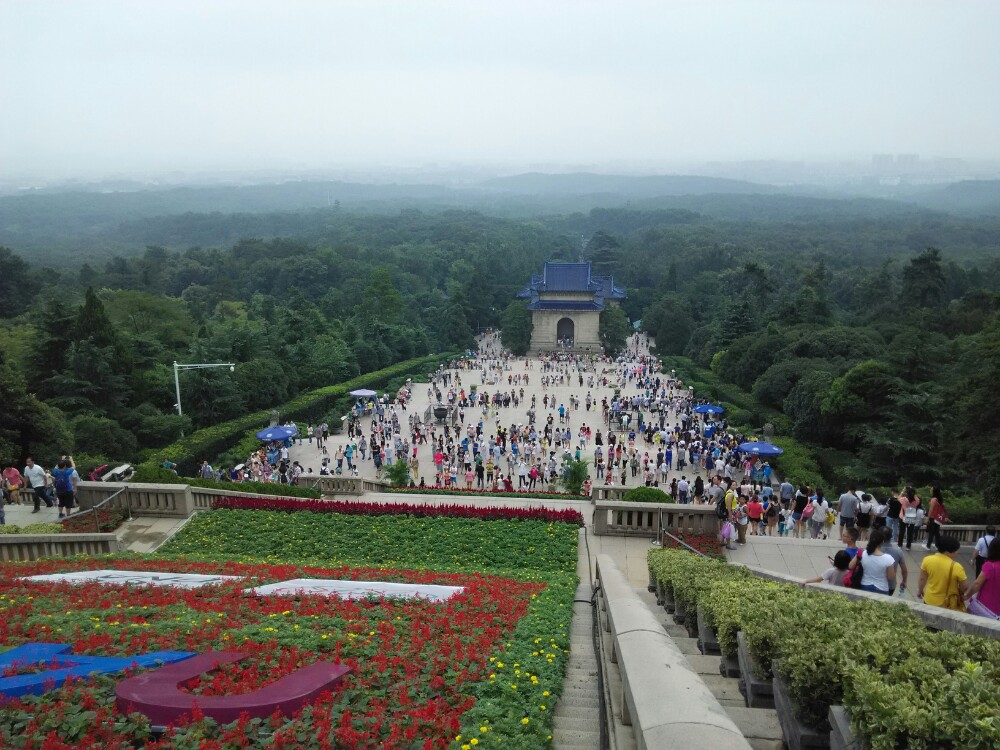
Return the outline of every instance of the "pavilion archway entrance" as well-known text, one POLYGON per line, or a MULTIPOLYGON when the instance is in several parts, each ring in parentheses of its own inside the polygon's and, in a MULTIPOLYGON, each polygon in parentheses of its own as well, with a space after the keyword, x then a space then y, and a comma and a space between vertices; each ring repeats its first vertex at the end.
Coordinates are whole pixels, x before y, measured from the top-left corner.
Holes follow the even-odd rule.
POLYGON ((575 324, 571 318, 565 317, 557 321, 556 334, 558 344, 563 347, 572 348, 574 344, 575 324))

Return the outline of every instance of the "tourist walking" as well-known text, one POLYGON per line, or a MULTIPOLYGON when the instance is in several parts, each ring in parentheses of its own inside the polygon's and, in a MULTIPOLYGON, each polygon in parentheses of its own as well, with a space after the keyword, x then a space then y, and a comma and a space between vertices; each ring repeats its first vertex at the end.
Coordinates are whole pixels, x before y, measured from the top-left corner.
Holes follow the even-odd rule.
POLYGON ((994 538, 990 543, 981 570, 968 592, 967 596, 969 613, 1000 621, 1000 539, 994 538))
POLYGON ((923 517, 923 510, 921 506, 921 500, 912 486, 906 486, 898 497, 900 504, 900 520, 902 524, 899 536, 897 540, 898 544, 902 546, 905 538, 906 549, 911 550, 913 540, 922 523, 923 517))
POLYGON ((860 562, 863 570, 860 588, 866 591, 883 594, 889 596, 895 587, 895 561, 893 557, 882 550, 882 532, 876 530, 871 533, 865 550, 857 555, 850 563, 849 567, 853 572, 860 562))
POLYGON ((941 491, 938 487, 933 487, 931 493, 931 499, 927 514, 927 538, 924 545, 925 549, 929 549, 933 546, 936 547, 942 525, 946 524, 950 521, 941 491))
POLYGON ((964 598, 969 588, 965 571, 962 565, 955 561, 961 545, 955 537, 948 535, 941 535, 937 543, 938 551, 924 558, 921 567, 917 596, 927 604, 965 612, 964 598))
POLYGON ((47 474, 43 468, 34 462, 32 457, 26 458, 26 465, 22 473, 26 483, 30 486, 34 493, 34 508, 33 513, 39 513, 42 501, 48 508, 52 508, 54 504, 48 493, 49 483, 47 474))
POLYGON ((996 538, 996 527, 991 525, 986 527, 984 535, 979 538, 974 547, 972 558, 976 579, 980 575, 984 563, 987 558, 989 546, 996 538))

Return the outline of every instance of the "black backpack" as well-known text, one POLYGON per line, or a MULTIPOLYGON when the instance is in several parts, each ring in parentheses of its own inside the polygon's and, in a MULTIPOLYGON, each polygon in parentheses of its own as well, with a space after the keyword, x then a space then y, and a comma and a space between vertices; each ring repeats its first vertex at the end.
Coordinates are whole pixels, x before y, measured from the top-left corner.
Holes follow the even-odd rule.
POLYGON ((716 515, 720 520, 727 519, 729 515, 726 505, 726 495, 724 492, 719 498, 716 504, 716 515))

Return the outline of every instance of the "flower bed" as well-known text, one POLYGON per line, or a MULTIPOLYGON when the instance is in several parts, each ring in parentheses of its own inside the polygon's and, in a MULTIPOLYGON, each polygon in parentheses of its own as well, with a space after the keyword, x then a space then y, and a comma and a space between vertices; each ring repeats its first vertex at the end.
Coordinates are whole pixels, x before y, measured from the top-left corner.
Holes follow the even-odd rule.
POLYGON ((740 630, 762 678, 768 678, 773 661, 793 697, 802 697, 794 706, 798 720, 816 729, 825 730, 829 705, 844 704, 856 733, 865 738, 865 747, 882 750, 904 747, 966 748, 1000 746, 1000 695, 995 688, 1000 676, 1000 641, 926 630, 905 605, 879 601, 855 601, 826 592, 809 591, 795 585, 773 583, 756 577, 745 570, 676 550, 653 550, 648 557, 652 579, 691 609, 699 606, 717 632, 723 655, 736 655, 736 633, 740 630))
POLYGON ((451 504, 445 505, 426 505, 372 502, 357 500, 300 500, 264 498, 223 497, 213 501, 213 510, 260 510, 290 512, 305 511, 317 513, 330 513, 377 516, 382 515, 407 515, 417 517, 438 517, 471 518, 483 520, 532 520, 569 523, 581 526, 585 523, 582 514, 574 509, 554 510, 543 508, 513 508, 451 504))
POLYGON ((0 565, 0 644, 10 646, 32 640, 70 643, 78 654, 127 655, 156 650, 240 650, 252 657, 203 676, 185 689, 199 695, 246 693, 319 659, 349 665, 353 671, 335 688, 289 719, 245 720, 221 728, 203 717, 173 727, 158 741, 151 739, 148 721, 138 715, 118 716, 114 709, 114 678, 98 677, 58 688, 43 696, 13 700, 0 707, 0 746, 60 748, 191 747, 335 747, 436 748, 469 746, 531 748, 547 745, 551 734, 551 712, 560 691, 569 646, 568 617, 576 584, 575 577, 551 572, 546 582, 475 573, 446 573, 384 568, 311 567, 141 558, 104 558, 48 561, 0 565), (442 603, 414 600, 347 601, 317 596, 247 596, 244 587, 298 577, 346 578, 465 586, 465 591, 442 603), (18 576, 106 567, 236 575, 241 581, 195 590, 22 581, 18 576))
POLYGON ((589 501, 590 496, 574 495, 566 492, 554 491, 541 492, 536 490, 522 492, 518 491, 513 492, 485 490, 470 490, 462 488, 439 488, 427 487, 423 488, 404 486, 391 486, 386 490, 394 493, 440 495, 453 495, 491 497, 501 497, 517 499, 555 499, 589 501))
POLYGON ((113 532, 119 528, 129 516, 127 510, 108 505, 95 510, 84 511, 80 513, 73 514, 60 521, 63 533, 108 533, 113 532))
POLYGON ((677 539, 663 535, 662 544, 665 549, 685 549, 678 541, 679 540, 706 556, 718 560, 726 560, 720 549, 721 546, 718 539, 715 535, 677 533, 672 535, 677 539))
POLYGON ((332 513, 297 513, 239 510, 220 510, 195 516, 162 548, 160 552, 208 558, 276 562, 296 561, 324 565, 375 565, 438 570, 489 571, 508 570, 575 573, 577 528, 572 524, 527 520, 485 522, 471 518, 421 518, 410 516, 367 516, 332 513))

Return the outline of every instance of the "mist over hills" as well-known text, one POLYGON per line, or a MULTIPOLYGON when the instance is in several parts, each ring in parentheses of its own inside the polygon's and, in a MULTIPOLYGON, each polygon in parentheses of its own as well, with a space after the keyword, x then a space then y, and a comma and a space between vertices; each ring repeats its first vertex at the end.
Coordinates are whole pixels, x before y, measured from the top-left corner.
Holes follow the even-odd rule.
MULTIPOLYGON (((807 186, 776 186, 731 179, 690 175, 637 176, 588 173, 547 174, 536 172, 494 178, 460 186, 419 183, 374 183, 300 180, 271 184, 162 187, 119 182, 78 185, 76 190, 61 192, 53 188, 0 197, 0 243, 37 260, 79 263, 91 256, 98 259, 116 254, 130 255, 148 245, 178 247, 227 244, 244 237, 315 236, 326 212, 346 211, 383 214, 415 209, 430 212, 469 210, 504 218, 545 218, 555 225, 564 224, 567 232, 594 231, 593 222, 579 217, 603 208, 650 212, 649 225, 693 222, 701 216, 737 222, 879 220, 906 217, 929 220, 943 212, 961 216, 1000 215, 1000 181, 968 181, 933 187, 899 187, 893 199, 807 186)), ((624 223, 634 230, 634 216, 624 223)))

